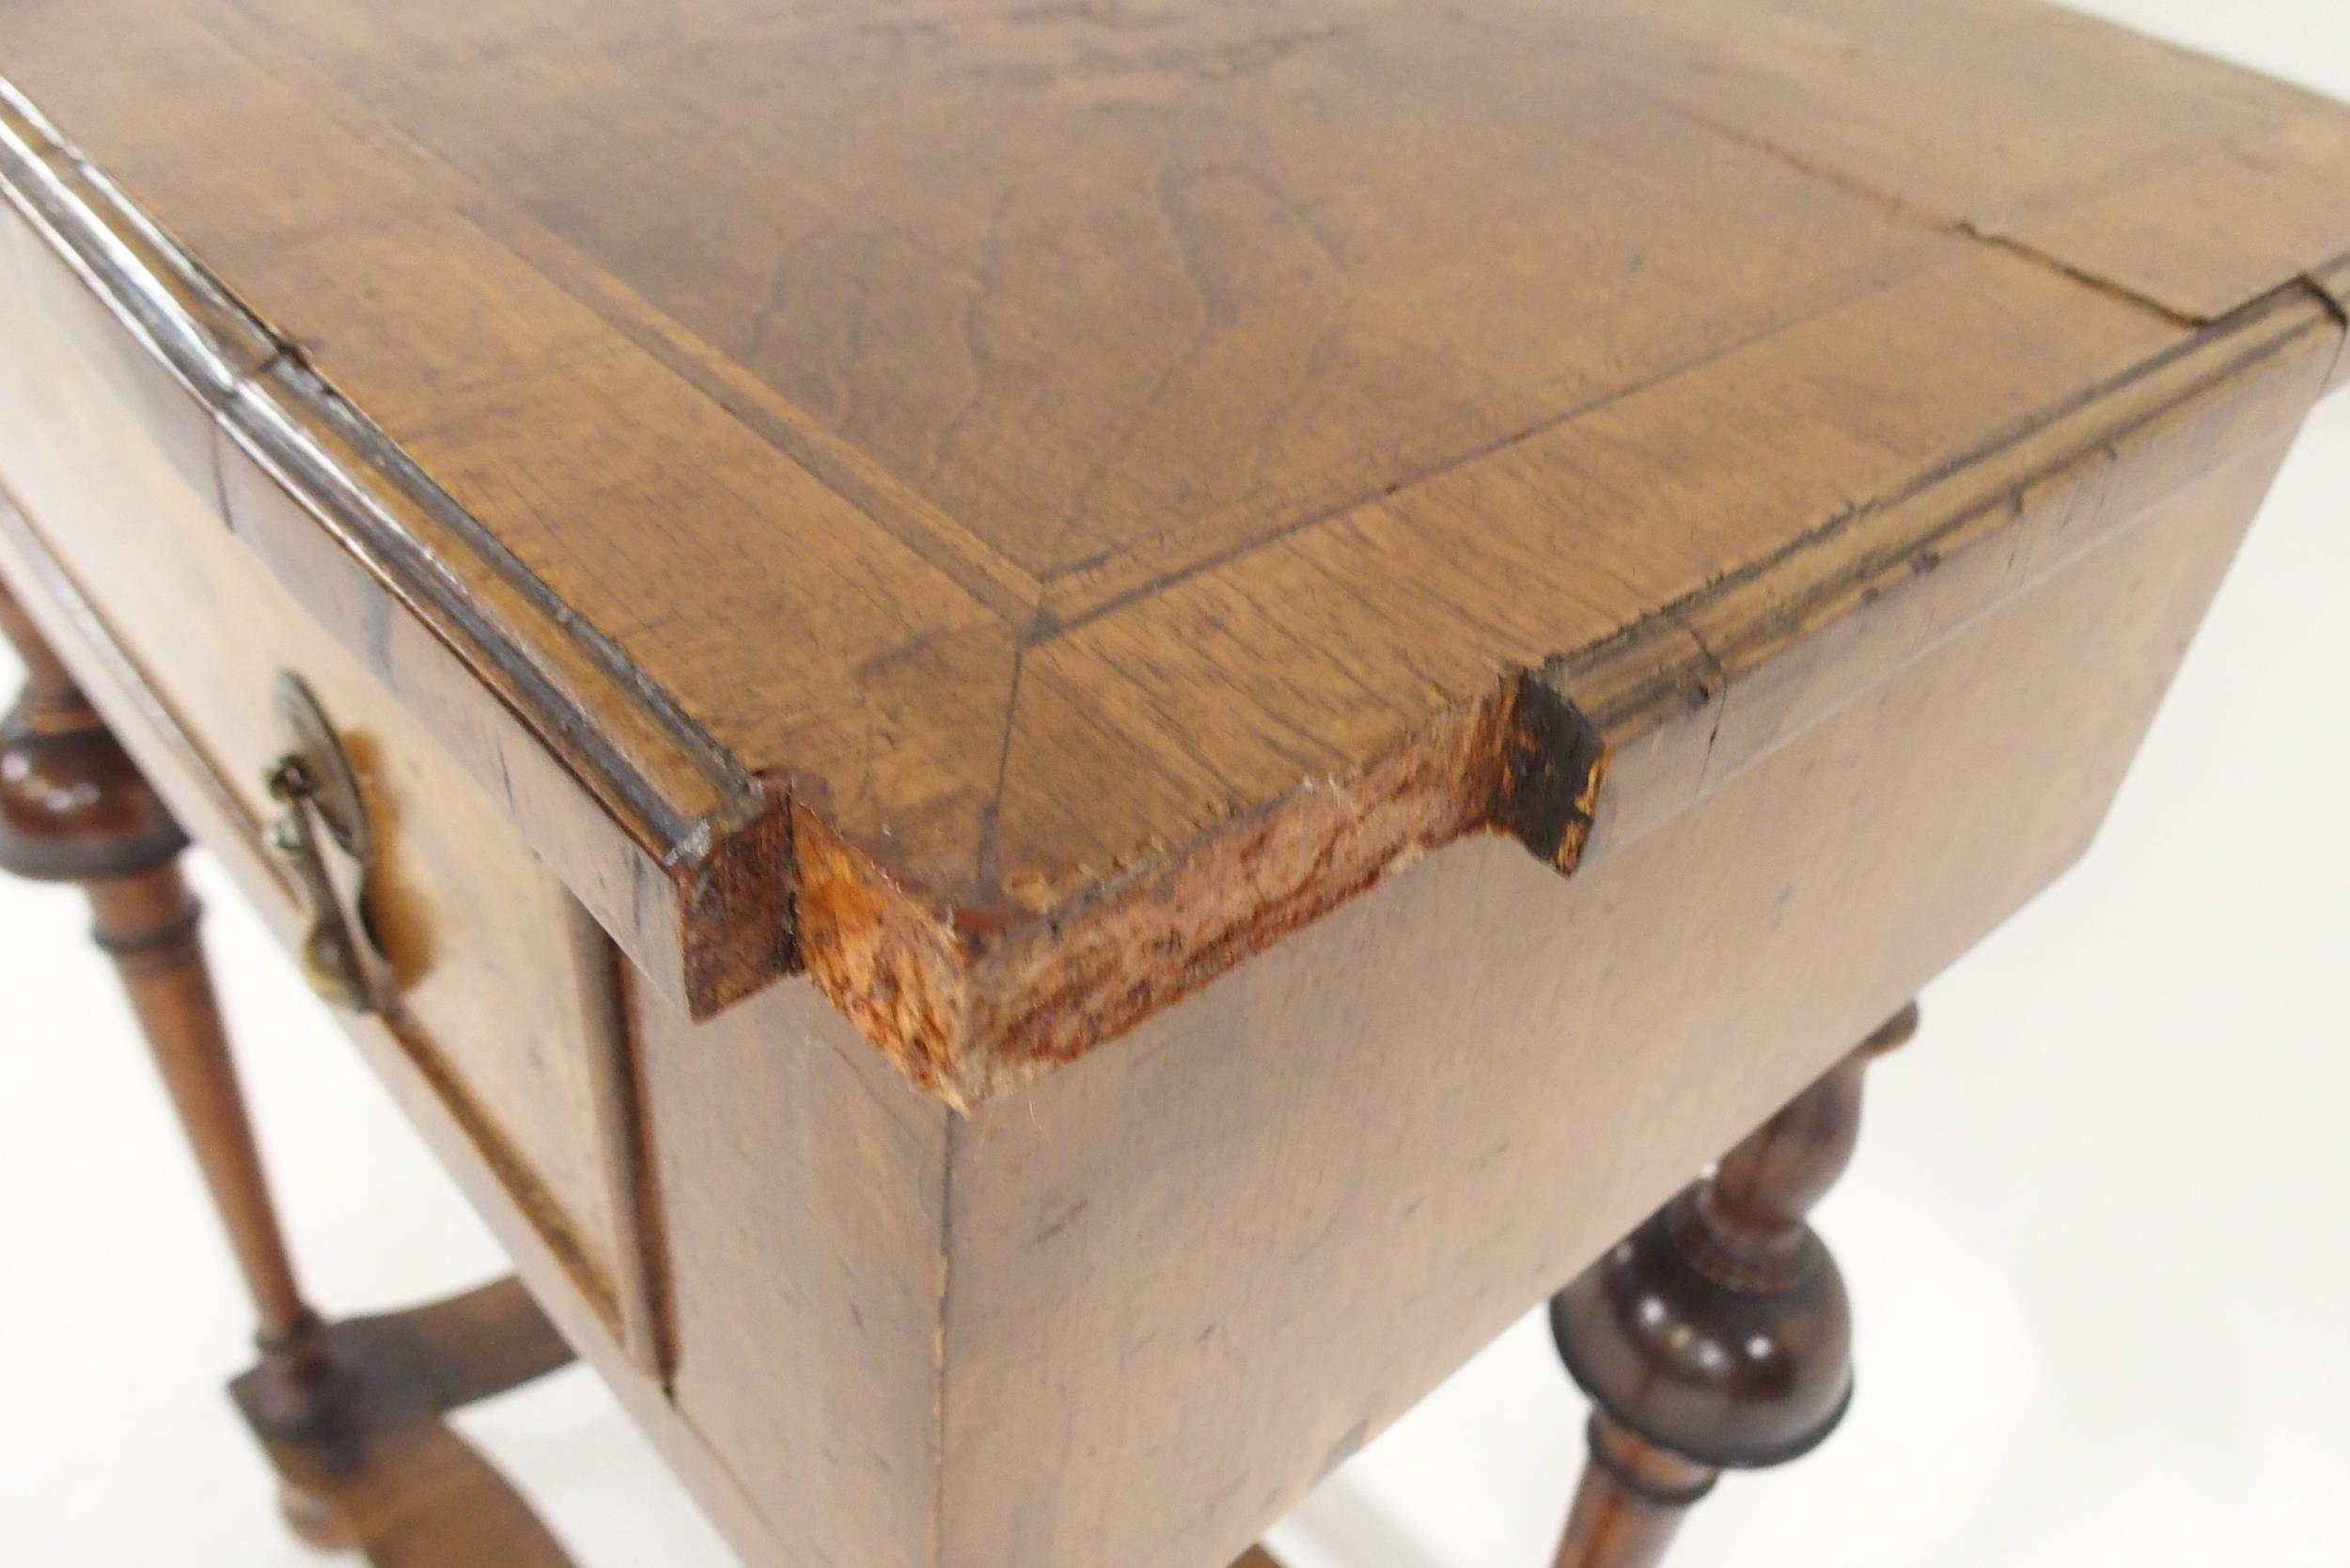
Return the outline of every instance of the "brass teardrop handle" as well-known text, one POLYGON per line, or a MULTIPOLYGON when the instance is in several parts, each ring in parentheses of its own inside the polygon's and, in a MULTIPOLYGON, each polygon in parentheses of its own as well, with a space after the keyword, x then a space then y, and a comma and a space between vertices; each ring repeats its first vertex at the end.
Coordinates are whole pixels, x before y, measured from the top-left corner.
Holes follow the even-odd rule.
POLYGON ((314 696, 299 676, 285 672, 278 680, 274 698, 286 749, 270 770, 266 787, 284 809, 269 827, 266 845, 291 879, 308 915, 298 955, 312 988, 329 1003, 353 1012, 377 1011, 386 969, 366 917, 366 886, 374 852, 374 837, 354 768, 314 696))

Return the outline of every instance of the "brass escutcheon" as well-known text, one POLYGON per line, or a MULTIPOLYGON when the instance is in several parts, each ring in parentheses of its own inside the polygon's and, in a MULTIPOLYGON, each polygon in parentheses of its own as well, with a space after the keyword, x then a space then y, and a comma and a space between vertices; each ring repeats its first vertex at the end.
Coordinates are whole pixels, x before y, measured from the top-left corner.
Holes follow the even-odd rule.
POLYGON ((298 954, 312 988, 332 1005, 359 1013, 378 1011, 382 977, 387 972, 366 917, 366 886, 376 845, 355 769, 313 694, 299 675, 281 673, 274 695, 286 749, 266 776, 270 794, 285 808, 267 832, 266 846, 291 878, 309 916, 298 954))

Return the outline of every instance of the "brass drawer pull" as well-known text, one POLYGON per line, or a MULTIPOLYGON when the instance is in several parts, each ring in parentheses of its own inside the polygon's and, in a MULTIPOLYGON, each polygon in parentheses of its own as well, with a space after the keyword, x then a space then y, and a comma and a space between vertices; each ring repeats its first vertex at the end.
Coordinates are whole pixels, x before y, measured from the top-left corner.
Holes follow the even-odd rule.
POLYGON ((366 915, 367 880, 374 853, 374 839, 354 768, 312 693, 299 676, 285 672, 278 680, 274 698, 287 749, 268 773, 268 791, 286 808, 270 827, 266 845, 293 880, 310 917, 299 951, 306 975, 316 992, 333 1005, 356 1012, 377 1011, 386 969, 366 915))

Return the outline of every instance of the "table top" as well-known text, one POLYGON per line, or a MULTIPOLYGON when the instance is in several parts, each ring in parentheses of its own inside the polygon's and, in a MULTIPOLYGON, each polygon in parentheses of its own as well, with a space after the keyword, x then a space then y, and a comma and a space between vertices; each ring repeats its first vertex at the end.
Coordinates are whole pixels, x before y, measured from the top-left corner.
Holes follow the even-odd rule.
POLYGON ((151 277, 224 365, 223 417, 304 421, 360 508, 349 539, 411 602, 453 604, 519 680, 511 700, 644 843, 681 862, 782 816, 791 831, 775 899, 799 963, 919 1082, 961 1099, 1079 1054, 1441 843, 1500 827, 1569 870, 1604 808, 1668 815, 1708 770, 1608 768, 1637 739, 1871 600, 1851 588, 1892 555, 1932 566, 1934 531, 2077 453, 2032 446, 2086 406, 2125 401, 2191 353, 2256 337, 2264 306, 2350 295, 2350 111, 2051 8, 1990 0, 1303 1, 782 6, 752 0, 49 0, 0 9, 11 189, 37 165, 110 191, 185 273, 151 277), (1953 499, 1871 532, 1927 490, 1953 499))

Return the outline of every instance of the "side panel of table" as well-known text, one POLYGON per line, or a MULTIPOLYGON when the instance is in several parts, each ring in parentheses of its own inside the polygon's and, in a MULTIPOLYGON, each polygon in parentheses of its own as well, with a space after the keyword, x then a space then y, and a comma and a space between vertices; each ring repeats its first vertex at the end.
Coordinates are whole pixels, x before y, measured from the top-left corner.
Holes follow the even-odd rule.
POLYGON ((951 1141, 964 1130, 943 1105, 914 1090, 806 979, 781 982, 709 1023, 696 1027, 649 990, 634 991, 652 1170, 670 1261, 677 1407, 751 1506, 713 1510, 751 1568, 934 1568, 947 1168, 951 1141))
POLYGON ((1670 823, 1561 885, 1513 844, 1486 840, 1438 856, 1103 1056, 983 1116, 961 1142, 951 1187, 945 1497, 948 1561, 1186 1568, 1225 1560, 1329 1469, 1777 1108, 2076 858, 2087 845, 2283 450, 2275 439, 1923 658, 1670 823))
POLYGON ((1513 843, 1489 839, 1450 847, 1114 1045, 965 1121, 942 1115, 889 1075, 804 981, 789 981, 700 1029, 641 999, 650 1136, 674 1256, 682 1410, 765 1516, 740 1543, 760 1568, 856 1560, 944 1568, 1211 1568, 1227 1562, 1324 1473, 1606 1247, 2065 868, 2085 849, 2285 447, 2275 432, 1653 830, 1563 882, 1513 843))

